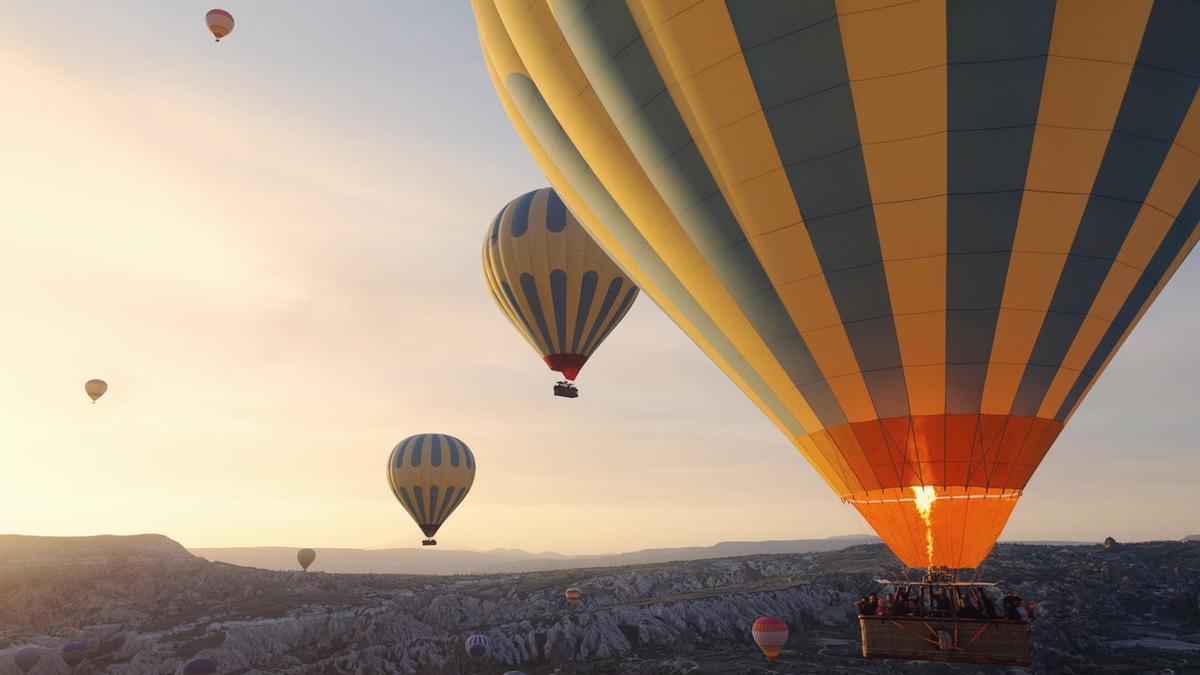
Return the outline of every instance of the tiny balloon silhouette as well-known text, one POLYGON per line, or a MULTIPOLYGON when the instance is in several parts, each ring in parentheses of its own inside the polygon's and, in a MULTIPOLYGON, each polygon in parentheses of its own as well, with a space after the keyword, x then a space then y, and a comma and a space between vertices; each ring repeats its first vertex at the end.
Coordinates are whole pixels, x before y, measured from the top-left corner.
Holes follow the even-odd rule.
POLYGON ((85 383, 85 392, 91 400, 94 403, 106 393, 108 386, 104 380, 98 379, 91 379, 85 383))
POLYGON ((28 673, 37 665, 41 658, 42 650, 40 647, 30 645, 22 648, 15 653, 13 657, 14 664, 23 673, 28 673))
POLYGON ((234 18, 228 11, 221 9, 212 9, 206 13, 206 25, 214 37, 217 42, 231 33, 234 27, 234 18))

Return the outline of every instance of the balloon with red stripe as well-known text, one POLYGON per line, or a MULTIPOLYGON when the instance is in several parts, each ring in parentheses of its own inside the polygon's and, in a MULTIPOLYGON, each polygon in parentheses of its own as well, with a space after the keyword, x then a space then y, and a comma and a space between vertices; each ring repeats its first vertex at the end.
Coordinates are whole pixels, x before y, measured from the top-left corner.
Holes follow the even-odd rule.
POLYGON ((552 188, 542 188, 513 199, 495 216, 484 237, 482 256, 484 277, 493 298, 507 319, 544 360, 547 366, 573 382, 583 366, 629 310, 640 291, 568 209, 552 188))
POLYGON ((218 42, 224 37, 231 33, 234 27, 234 18, 228 11, 221 9, 212 9, 206 13, 206 24, 210 31, 218 42))
POLYGON ((789 634, 787 624, 779 618, 771 616, 764 616, 756 620, 752 627, 752 633, 754 640, 768 660, 774 661, 782 649, 786 642, 789 634))

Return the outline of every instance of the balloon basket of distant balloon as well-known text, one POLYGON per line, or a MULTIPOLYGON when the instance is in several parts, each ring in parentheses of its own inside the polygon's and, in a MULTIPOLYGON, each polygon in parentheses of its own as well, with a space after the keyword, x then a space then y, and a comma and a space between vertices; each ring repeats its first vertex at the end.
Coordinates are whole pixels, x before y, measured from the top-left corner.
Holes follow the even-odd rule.
POLYGON ((564 380, 556 383, 554 387, 554 395, 559 397, 572 398, 577 398, 579 395, 577 387, 569 381, 564 380))
POLYGON ((437 544, 436 539, 423 539, 422 542, 422 546, 436 546, 437 544))

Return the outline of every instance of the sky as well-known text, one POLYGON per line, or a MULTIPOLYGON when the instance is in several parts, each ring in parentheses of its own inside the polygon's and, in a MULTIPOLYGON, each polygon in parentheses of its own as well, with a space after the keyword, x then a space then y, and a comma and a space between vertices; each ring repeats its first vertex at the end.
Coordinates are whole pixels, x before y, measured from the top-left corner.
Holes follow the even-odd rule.
MULTIPOLYGON (((480 463, 474 488, 437 537, 448 546, 594 553, 744 540, 812 538, 869 532, 765 417, 645 295, 586 367, 574 402, 549 395, 554 377, 494 306, 480 273, 480 245, 490 219, 509 199, 547 183, 504 115, 485 71, 468 2, 228 0, 238 23, 232 35, 216 45, 202 24, 207 5, 187 0, 65 1, 10 4, 0 25, 0 435, 0 532, 45 535, 163 533, 188 546, 415 546, 422 536, 388 490, 383 467, 392 445, 413 432, 452 433, 470 444, 480 463), (81 386, 93 376, 109 381, 109 394, 92 406, 81 386)), ((1200 261, 1187 260, 1093 390, 1029 485, 1004 539, 1174 539, 1200 530, 1199 477, 1200 261)))

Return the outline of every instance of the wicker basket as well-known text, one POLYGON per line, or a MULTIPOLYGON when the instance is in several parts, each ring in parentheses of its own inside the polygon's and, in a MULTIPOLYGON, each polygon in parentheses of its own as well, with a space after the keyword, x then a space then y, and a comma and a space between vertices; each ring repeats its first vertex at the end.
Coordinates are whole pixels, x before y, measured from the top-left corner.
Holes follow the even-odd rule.
POLYGON ((938 619, 915 617, 861 616, 860 621, 864 657, 956 661, 1019 665, 1031 664, 1030 625, 1025 622, 1000 620, 952 619, 938 619))

